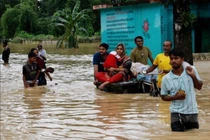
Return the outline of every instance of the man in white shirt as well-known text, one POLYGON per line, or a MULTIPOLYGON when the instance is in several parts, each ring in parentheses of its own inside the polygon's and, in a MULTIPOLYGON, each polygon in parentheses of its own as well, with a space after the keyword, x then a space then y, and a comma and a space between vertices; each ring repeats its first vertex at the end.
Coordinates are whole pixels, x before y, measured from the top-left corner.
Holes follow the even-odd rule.
POLYGON ((187 129, 197 128, 198 129, 199 128, 198 117, 198 109, 196 99, 196 95, 195 88, 199 90, 201 89, 203 84, 201 80, 195 67, 190 65, 185 67, 183 66, 184 58, 184 53, 179 49, 174 49, 169 52, 170 62, 171 66, 172 64, 172 69, 169 73, 164 76, 162 81, 161 88, 161 96, 162 100, 167 101, 172 101, 171 104, 170 108, 171 116, 171 127, 172 131, 183 131, 187 129))

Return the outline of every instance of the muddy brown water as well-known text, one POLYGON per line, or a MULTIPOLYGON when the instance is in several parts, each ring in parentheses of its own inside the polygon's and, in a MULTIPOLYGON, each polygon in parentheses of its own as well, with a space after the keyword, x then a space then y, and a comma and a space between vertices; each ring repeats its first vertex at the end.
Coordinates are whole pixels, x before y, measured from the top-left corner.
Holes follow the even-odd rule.
POLYGON ((0 75, 0 87, 1 95, 0 101, 1 105, 0 120, 0 128, 1 140, 8 140, 19 139, 23 140, 34 139, 65 140, 69 139, 73 140, 94 139, 114 140, 118 139, 151 140, 164 140, 179 139, 193 140, 204 139, 208 140, 210 135, 210 61, 196 61, 195 65, 198 70, 201 77, 204 81, 204 85, 202 90, 197 92, 197 98, 199 110, 199 115, 200 129, 191 130, 181 133, 177 132, 175 133, 170 131, 170 117, 169 108, 170 102, 165 102, 157 97, 152 97, 147 94, 121 94, 107 93, 96 89, 92 82, 93 80, 92 55, 70 55, 48 54, 48 59, 47 66, 55 67, 55 72, 51 75, 54 81, 49 81, 47 86, 36 87, 23 89, 22 76, 22 65, 27 59, 27 55, 24 54, 12 53, 10 57, 10 65, 6 66, 2 66, 2 60, 0 63, 1 70, 0 75))

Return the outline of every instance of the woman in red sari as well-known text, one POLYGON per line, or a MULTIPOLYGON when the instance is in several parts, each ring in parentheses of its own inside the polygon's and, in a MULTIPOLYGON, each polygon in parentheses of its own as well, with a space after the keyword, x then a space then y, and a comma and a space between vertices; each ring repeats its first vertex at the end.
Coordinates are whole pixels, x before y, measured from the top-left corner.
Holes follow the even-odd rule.
MULTIPOLYGON (((110 61, 111 59, 107 59, 104 64, 105 68, 107 72, 99 72, 96 74, 96 78, 99 82, 103 82, 102 83, 99 87, 99 89, 103 90, 105 86, 111 83, 115 83, 123 81, 128 81, 133 75, 130 69, 132 64, 130 57, 126 56, 125 52, 125 48, 124 44, 121 43, 117 45, 116 50, 117 54, 120 56, 120 60, 119 58, 113 59, 110 61), (109 66, 113 64, 114 66, 116 63, 117 67, 107 67, 106 69, 106 66, 109 66)), ((111 54, 110 54, 108 55, 113 55, 111 54)))

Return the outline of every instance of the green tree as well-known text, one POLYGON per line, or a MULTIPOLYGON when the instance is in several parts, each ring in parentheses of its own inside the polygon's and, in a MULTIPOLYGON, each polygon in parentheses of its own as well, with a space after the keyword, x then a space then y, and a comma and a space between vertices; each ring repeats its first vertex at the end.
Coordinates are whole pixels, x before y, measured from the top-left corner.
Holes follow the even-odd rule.
POLYGON ((29 33, 34 33, 35 31, 37 19, 37 15, 35 11, 34 10, 33 6, 29 5, 31 3, 25 2, 21 3, 18 7, 20 8, 21 14, 20 12, 19 26, 19 30, 21 31, 25 31, 29 33))
POLYGON ((50 17, 39 17, 41 18, 37 18, 36 23, 35 35, 36 34, 45 34, 45 35, 49 34, 53 35, 53 31, 54 29, 50 26, 48 25, 51 24, 51 20, 50 17))
POLYGON ((70 1, 68 0, 40 0, 42 1, 38 1, 37 4, 39 8, 38 7, 38 12, 40 16, 44 17, 48 16, 52 16, 56 11, 64 9, 66 5, 67 1, 70 1))
MULTIPOLYGON (((17 4, 12 8, 7 8, 7 9, 2 16, 1 20, 3 31, 3 36, 6 37, 12 38, 13 37, 20 32, 24 31, 30 33, 35 33, 37 19, 37 15, 35 11, 35 4, 34 0, 21 0, 19 4, 17 4)), ((10 7, 9 5, 8 3, 8 7, 10 7)))
POLYGON ((8 8, 4 13, 1 18, 1 23, 3 31, 3 33, 2 33, 5 38, 10 38, 14 37, 16 31, 19 25, 20 10, 19 10, 15 8, 8 8))
MULTIPOLYGON (((100 32, 101 27, 100 23, 101 25, 100 18, 100 10, 94 10, 91 16, 92 19, 91 19, 94 32, 100 32)), ((89 0, 90 5, 91 9, 94 5, 107 4, 111 4, 111 0, 89 0)), ((82 0, 84 1, 86 0, 82 0)))
POLYGON ((61 27, 64 29, 64 33, 59 39, 57 45, 57 47, 61 47, 64 45, 68 47, 69 48, 73 47, 76 48, 77 46, 77 37, 79 33, 79 32, 84 31, 82 32, 87 32, 87 30, 81 25, 82 21, 87 20, 90 18, 88 14, 91 10, 89 9, 84 9, 80 11, 79 10, 80 5, 80 1, 77 1, 73 9, 73 10, 68 9, 70 8, 66 8, 61 11, 56 12, 54 15, 54 22, 55 26, 61 27))
POLYGON ((2 31, 3 29, 0 21, 0 38, 3 38, 3 32, 2 31))
POLYGON ((7 8, 11 8, 15 6, 15 5, 19 3, 19 0, 0 0, 0 18, 4 12, 5 12, 7 8))

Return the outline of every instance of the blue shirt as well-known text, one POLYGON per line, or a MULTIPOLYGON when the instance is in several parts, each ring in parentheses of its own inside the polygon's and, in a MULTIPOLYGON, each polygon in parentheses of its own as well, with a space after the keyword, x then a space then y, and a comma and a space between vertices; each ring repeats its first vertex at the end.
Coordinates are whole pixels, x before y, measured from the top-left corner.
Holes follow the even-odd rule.
MULTIPOLYGON (((184 69, 183 73, 179 76, 172 73, 172 71, 165 75, 162 81, 161 90, 161 95, 167 95, 174 96, 177 92, 180 89, 185 91, 186 95, 185 99, 183 100, 173 100, 170 107, 170 112, 172 113, 191 114, 197 114, 198 112, 197 104, 196 99, 196 95, 194 85, 192 78, 188 75, 185 69, 184 69)), ((197 79, 201 81, 201 80, 195 67, 193 66, 191 66, 197 79)))
MULTIPOLYGON (((94 54, 93 59, 93 65, 98 65, 98 72, 103 72, 104 70, 103 63, 104 65, 105 59, 101 56, 102 55, 98 52, 94 54)), ((108 56, 108 53, 107 54, 108 56)))

